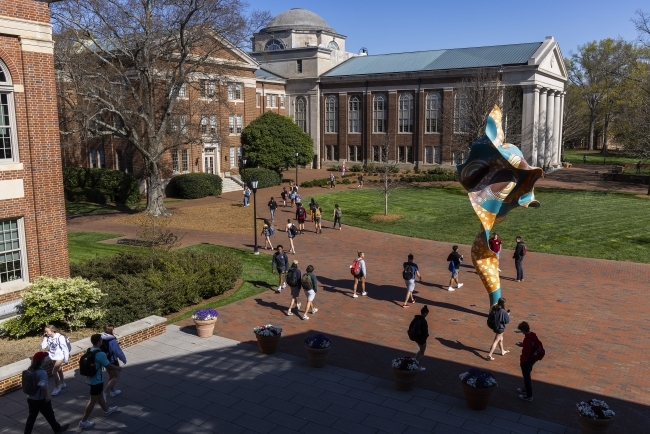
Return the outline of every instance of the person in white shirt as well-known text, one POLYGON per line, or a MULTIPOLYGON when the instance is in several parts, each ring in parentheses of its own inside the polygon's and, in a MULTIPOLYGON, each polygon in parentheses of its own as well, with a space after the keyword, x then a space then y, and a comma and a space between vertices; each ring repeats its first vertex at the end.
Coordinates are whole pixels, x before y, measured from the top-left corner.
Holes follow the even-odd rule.
MULTIPOLYGON (((353 293, 352 298, 358 298, 357 291, 357 284, 361 283, 362 296, 367 296, 366 287, 366 278, 367 274, 366 271, 365 256, 363 252, 358 252, 358 258, 353 262, 358 263, 359 272, 354 275, 353 293)), ((350 267, 353 268, 354 265, 350 267)))
POLYGON ((60 331, 53 325, 49 325, 44 328, 44 336, 41 345, 42 349, 48 349, 49 357, 53 363, 52 375, 55 381, 55 387, 51 394, 53 397, 60 393, 61 389, 67 387, 64 381, 64 377, 62 367, 63 363, 68 363, 69 355, 69 351, 66 337, 58 332, 60 331))

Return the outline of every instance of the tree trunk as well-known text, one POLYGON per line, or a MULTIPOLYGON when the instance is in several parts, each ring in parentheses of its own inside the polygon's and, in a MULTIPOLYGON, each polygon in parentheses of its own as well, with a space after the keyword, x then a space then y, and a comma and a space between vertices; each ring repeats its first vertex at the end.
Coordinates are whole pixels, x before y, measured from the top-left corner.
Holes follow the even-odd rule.
POLYGON ((605 116, 603 134, 603 147, 601 151, 601 154, 607 154, 608 148, 608 130, 609 118, 609 114, 606 114, 605 116))
POLYGON ((388 214, 388 191, 386 190, 384 194, 385 200, 385 216, 389 215, 388 214))
POLYGON ((589 128, 589 135, 588 150, 593 151, 594 149, 594 135, 596 119, 594 116, 590 117, 589 128))
POLYGON ((172 214, 165 208, 163 201, 164 197, 164 185, 158 165, 153 162, 149 162, 149 172, 146 180, 147 182, 147 205, 145 211, 146 214, 154 217, 169 216, 172 214))

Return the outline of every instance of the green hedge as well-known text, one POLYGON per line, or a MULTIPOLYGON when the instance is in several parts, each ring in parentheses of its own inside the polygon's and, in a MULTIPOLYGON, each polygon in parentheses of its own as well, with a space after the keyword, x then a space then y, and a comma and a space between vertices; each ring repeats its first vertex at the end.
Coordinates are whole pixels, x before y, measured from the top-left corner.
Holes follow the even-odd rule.
POLYGON ((217 196, 221 195, 222 189, 222 179, 217 175, 199 172, 174 176, 170 181, 167 188, 168 196, 184 199, 195 199, 210 196, 217 196))
POLYGON ((303 188, 322 187, 329 186, 330 184, 330 179, 328 178, 325 178, 321 179, 317 179, 315 180, 302 182, 299 186, 303 188))
POLYGON ((72 201, 81 201, 101 203, 114 202, 131 204, 140 202, 141 196, 137 180, 131 175, 115 170, 103 169, 76 168, 63 168, 63 174, 64 188, 67 200, 72 201))
POLYGON ((403 182, 411 183, 416 182, 424 182, 447 181, 458 181, 458 175, 457 171, 436 168, 427 170, 426 173, 420 172, 419 174, 407 176, 403 176, 399 179, 403 182))
POLYGON ((71 264, 71 274, 97 282, 99 289, 106 294, 101 303, 104 312, 103 323, 112 323, 118 326, 152 315, 163 316, 199 302, 203 299, 219 295, 233 287, 242 272, 242 263, 234 254, 196 251, 178 251, 169 253, 153 255, 122 253, 114 257, 93 259, 80 264, 71 264))
POLYGON ((244 183, 250 187, 250 184, 253 179, 257 178, 258 182, 258 188, 264 188, 268 187, 277 186, 281 184, 281 176, 275 171, 263 168, 247 168, 242 171, 241 178, 244 183))

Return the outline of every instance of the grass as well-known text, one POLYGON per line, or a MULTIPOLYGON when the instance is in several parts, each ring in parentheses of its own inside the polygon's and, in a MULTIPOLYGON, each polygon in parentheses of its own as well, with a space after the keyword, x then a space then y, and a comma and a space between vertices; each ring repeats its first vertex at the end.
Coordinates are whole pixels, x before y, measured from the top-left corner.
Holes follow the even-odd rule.
POLYGON ((68 234, 68 245, 69 259, 71 263, 77 263, 98 257, 112 256, 118 253, 136 249, 136 248, 121 245, 100 243, 100 241, 115 238, 122 236, 121 234, 112 234, 88 232, 72 232, 68 234))
MULTIPOLYGON (((133 213, 143 211, 146 207, 146 202, 141 202, 137 204, 99 204, 87 202, 72 202, 66 201, 66 214, 71 215, 93 215, 119 213, 133 213)), ((181 199, 165 199, 164 202, 165 205, 182 202, 181 199)))
MULTIPOLYGON (((503 222, 496 225, 494 229, 500 234, 505 248, 514 249, 516 235, 521 235, 531 251, 565 255, 650 263, 650 236, 647 231, 647 216, 650 209, 650 201, 638 197, 634 194, 592 191, 536 189, 536 195, 542 206, 536 209, 514 209, 503 222)), ((466 192, 460 187, 452 186, 447 187, 412 188, 395 190, 389 197, 389 213, 403 215, 402 219, 391 222, 372 222, 371 216, 383 213, 383 197, 377 189, 346 191, 318 195, 316 199, 324 210, 324 217, 331 219, 331 211, 337 202, 343 211, 343 224, 384 232, 425 239, 471 245, 477 233, 479 222, 471 207, 466 192)))
MULTIPOLYGON (((615 165, 638 164, 639 158, 632 157, 615 151, 610 151, 605 155, 601 154, 600 150, 592 151, 581 149, 564 149, 564 160, 571 163, 578 163, 583 164, 583 156, 587 156, 586 164, 605 165, 615 165)), ((648 164, 645 161, 644 164, 648 164)))

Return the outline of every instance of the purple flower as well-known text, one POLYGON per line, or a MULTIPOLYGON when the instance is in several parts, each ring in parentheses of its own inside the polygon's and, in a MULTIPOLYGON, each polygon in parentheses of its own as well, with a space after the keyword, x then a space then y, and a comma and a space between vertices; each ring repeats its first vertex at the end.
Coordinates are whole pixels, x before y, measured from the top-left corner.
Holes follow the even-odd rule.
POLYGON ((321 334, 319 334, 305 339, 305 343, 307 347, 317 349, 321 349, 330 347, 331 342, 328 338, 321 334))
POLYGON ((195 310, 192 316, 192 319, 205 321, 206 320, 211 320, 217 318, 218 314, 218 311, 214 309, 209 308, 205 309, 195 310))
POLYGON ((490 372, 481 370, 479 369, 473 368, 466 372, 459 375, 461 381, 472 387, 479 388, 489 388, 495 386, 497 386, 497 382, 494 376, 490 372))

